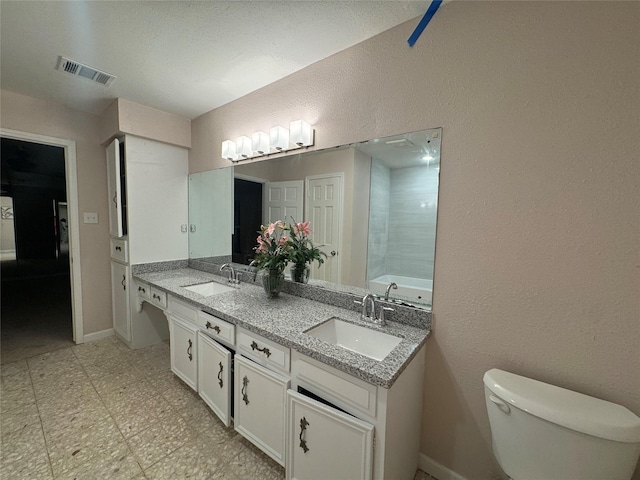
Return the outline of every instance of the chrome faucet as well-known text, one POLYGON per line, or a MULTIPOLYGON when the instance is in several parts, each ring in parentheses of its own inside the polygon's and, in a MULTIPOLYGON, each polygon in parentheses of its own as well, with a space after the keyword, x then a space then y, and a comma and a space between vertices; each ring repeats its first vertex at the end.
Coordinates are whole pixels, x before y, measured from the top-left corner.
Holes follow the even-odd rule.
POLYGON ((361 316, 362 320, 368 320, 375 324, 382 325, 382 326, 386 325, 385 312, 392 312, 395 310, 380 304, 379 315, 376 315, 376 298, 372 293, 368 293, 363 297, 362 301, 354 301, 355 304, 362 306, 361 316))
POLYGON ((390 290, 391 288, 396 289, 398 288, 397 284, 394 282, 392 282, 387 286, 384 298, 385 302, 389 300, 389 296, 390 290))
POLYGON ((223 272, 227 268, 229 272, 228 277, 228 282, 238 284, 239 280, 234 269, 233 268, 231 264, 227 263, 224 263, 220 268, 220 272, 223 272))

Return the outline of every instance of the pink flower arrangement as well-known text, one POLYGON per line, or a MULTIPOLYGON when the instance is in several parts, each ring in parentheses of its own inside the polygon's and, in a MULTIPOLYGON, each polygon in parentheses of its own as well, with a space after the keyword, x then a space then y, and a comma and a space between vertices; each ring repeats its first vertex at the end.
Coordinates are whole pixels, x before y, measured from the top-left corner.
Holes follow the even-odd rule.
POLYGON ((250 265, 256 266, 260 269, 284 271, 287 261, 302 269, 310 262, 317 261, 319 266, 324 262, 326 255, 313 245, 309 237, 311 233, 309 221, 286 225, 279 220, 266 226, 262 225, 257 240, 257 245, 254 249, 256 254, 250 265))
POLYGON ((288 260, 288 256, 290 248, 288 235, 289 227, 285 226, 281 220, 262 227, 257 238, 258 245, 254 248, 256 254, 250 265, 256 266, 261 269, 283 271, 288 260))

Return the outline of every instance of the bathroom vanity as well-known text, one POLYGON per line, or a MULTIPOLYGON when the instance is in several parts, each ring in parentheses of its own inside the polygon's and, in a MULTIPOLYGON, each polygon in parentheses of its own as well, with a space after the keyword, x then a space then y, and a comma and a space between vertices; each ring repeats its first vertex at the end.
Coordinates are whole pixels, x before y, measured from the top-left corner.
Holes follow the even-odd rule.
POLYGON ((189 387, 195 390, 226 426, 233 424, 234 429, 287 469, 287 478, 412 479, 417 468, 420 438, 424 365, 424 346, 430 330, 393 322, 382 327, 363 321, 358 312, 287 294, 275 299, 267 299, 262 288, 250 283, 232 287, 220 276, 189 268, 134 274, 138 305, 147 303, 162 310, 168 319, 171 349, 171 368, 189 387), (312 335, 331 319, 396 340, 381 360, 352 351, 312 335))

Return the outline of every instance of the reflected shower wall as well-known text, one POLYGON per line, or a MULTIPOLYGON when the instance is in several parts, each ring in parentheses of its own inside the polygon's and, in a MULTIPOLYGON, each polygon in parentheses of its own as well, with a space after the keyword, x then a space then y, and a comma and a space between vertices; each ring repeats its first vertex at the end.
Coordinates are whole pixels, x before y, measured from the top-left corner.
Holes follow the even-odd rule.
POLYGON ((415 293, 415 285, 431 285, 433 277, 439 170, 437 165, 390 169, 377 160, 373 159, 371 180, 372 192, 370 215, 370 230, 368 248, 367 276, 370 290, 383 295, 378 284, 387 285, 389 277, 406 284, 411 291, 403 292, 399 289, 392 292, 393 296, 431 302, 431 288, 415 293), (414 282, 409 279, 426 280, 414 282))

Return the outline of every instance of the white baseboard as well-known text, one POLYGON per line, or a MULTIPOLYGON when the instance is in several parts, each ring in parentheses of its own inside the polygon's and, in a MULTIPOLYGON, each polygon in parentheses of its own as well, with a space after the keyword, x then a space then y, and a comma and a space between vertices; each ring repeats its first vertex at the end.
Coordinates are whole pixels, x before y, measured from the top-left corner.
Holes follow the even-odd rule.
POLYGON ((110 337, 114 335, 114 330, 115 329, 112 328, 108 329, 84 335, 83 338, 83 343, 94 341, 110 337))
POLYGON ((466 480, 464 477, 442 465, 431 458, 421 453, 419 459, 419 469, 440 480, 466 480))

